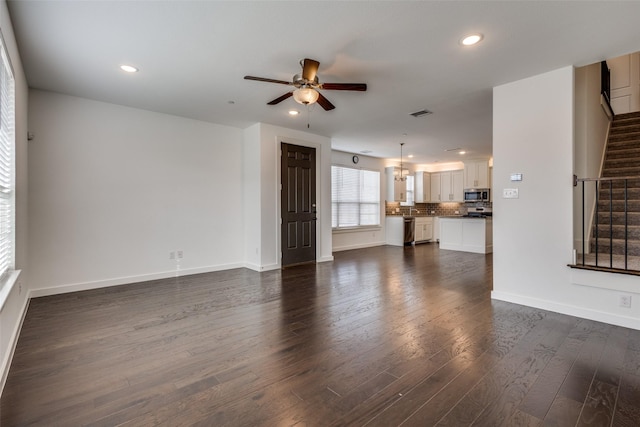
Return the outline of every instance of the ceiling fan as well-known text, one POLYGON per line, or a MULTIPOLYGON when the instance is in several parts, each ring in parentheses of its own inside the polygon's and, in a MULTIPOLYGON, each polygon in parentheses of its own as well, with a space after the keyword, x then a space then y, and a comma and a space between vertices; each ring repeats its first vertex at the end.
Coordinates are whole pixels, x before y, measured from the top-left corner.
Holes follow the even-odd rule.
POLYGON ((320 83, 317 74, 319 62, 311 59, 305 58, 299 62, 302 69, 302 74, 295 74, 291 82, 280 80, 250 76, 245 76, 243 79, 282 84, 297 88, 267 103, 269 105, 275 105, 291 97, 297 102, 301 104, 308 105, 317 102, 324 110, 328 111, 336 108, 331 102, 318 91, 318 89, 331 90, 366 91, 367 85, 363 83, 320 83))

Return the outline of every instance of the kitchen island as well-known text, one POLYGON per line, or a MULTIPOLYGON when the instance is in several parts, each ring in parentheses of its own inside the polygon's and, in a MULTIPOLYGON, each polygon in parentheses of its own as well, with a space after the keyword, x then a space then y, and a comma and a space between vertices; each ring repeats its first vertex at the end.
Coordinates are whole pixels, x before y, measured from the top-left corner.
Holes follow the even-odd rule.
POLYGON ((477 253, 492 253, 493 249, 492 242, 492 217, 481 217, 445 216, 439 218, 440 228, 440 249, 454 250, 477 253))

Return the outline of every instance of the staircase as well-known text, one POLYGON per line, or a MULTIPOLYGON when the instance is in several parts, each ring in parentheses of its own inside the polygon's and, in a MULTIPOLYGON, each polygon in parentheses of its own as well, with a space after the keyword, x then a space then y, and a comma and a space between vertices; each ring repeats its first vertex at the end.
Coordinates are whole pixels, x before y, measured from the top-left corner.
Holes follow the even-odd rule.
POLYGON ((596 252, 596 234, 599 254, 609 254, 611 247, 613 255, 625 255, 625 246, 627 255, 636 257, 640 256, 640 112, 615 115, 610 131, 602 174, 603 178, 617 178, 630 177, 627 181, 627 204, 626 208, 627 232, 627 240, 625 244, 625 181, 621 179, 610 181, 601 181, 598 193, 598 214, 594 223, 591 242, 591 253, 596 252))

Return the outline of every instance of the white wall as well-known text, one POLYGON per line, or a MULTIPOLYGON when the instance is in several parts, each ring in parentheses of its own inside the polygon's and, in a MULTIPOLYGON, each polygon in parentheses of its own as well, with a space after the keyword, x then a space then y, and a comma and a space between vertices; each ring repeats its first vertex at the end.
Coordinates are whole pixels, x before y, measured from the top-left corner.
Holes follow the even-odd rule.
POLYGON ((243 133, 240 129, 171 116, 42 91, 31 90, 28 129, 36 135, 29 145, 29 202, 32 208, 29 224, 29 235, 32 291, 35 296, 184 274, 243 266, 242 174, 243 170, 242 147, 243 133), (184 251, 184 260, 169 260, 169 251, 184 251))
POLYGON ((22 270, 16 286, 10 292, 0 313, 0 394, 4 386, 15 344, 28 301, 27 297, 30 284, 28 266, 28 208, 27 127, 28 88, 17 47, 7 7, 6 1, 1 1, 0 6, 0 28, 11 62, 15 80, 16 112, 16 204, 15 260, 16 268, 22 270))
POLYGON ((243 145, 243 209, 245 261, 245 267, 258 271, 262 271, 267 269, 262 265, 261 228, 261 214, 262 210, 261 199, 261 175, 260 124, 258 123, 244 130, 243 145))
POLYGON ((625 326, 640 329, 640 295, 637 290, 637 277, 571 270, 567 265, 572 261, 573 235, 573 190, 572 183, 574 148, 574 71, 572 67, 565 68, 494 88, 493 123, 494 186, 496 193, 494 200, 494 269, 493 298, 625 326), (620 291, 634 295, 632 309, 618 307, 620 291), (501 195, 504 188, 519 188, 519 199, 503 199, 501 195), (516 172, 522 172, 524 180, 518 184, 510 182, 509 175, 516 172))
MULTIPOLYGON (((601 103, 600 87, 601 83, 601 67, 599 62, 588 66, 577 68, 575 72, 575 145, 574 172, 578 178, 595 178, 600 176, 609 129, 610 121, 601 103)), ((593 214, 595 206, 595 183, 585 183, 585 212, 584 216, 585 232, 585 253, 589 253, 589 244, 593 214)), ((574 188, 574 247, 580 254, 582 251, 582 183, 574 188)))
POLYGON ((376 158, 362 155, 359 155, 359 163, 355 166, 352 161, 353 153, 348 153, 334 150, 332 153, 332 164, 335 165, 372 170, 380 171, 380 219, 381 223, 379 227, 368 228, 365 230, 342 230, 333 232, 333 252, 353 249, 384 245, 385 243, 385 206, 386 192, 385 159, 376 158))

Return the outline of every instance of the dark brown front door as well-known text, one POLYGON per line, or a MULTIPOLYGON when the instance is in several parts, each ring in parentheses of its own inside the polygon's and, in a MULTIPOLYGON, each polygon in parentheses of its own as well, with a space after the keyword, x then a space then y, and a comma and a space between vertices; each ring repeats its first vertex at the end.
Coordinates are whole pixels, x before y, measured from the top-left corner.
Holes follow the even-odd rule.
POLYGON ((281 163, 281 180, 282 186, 281 197, 282 233, 281 237, 282 257, 282 266, 316 261, 316 188, 315 165, 315 148, 298 146, 285 143, 281 143, 282 158, 281 163))

